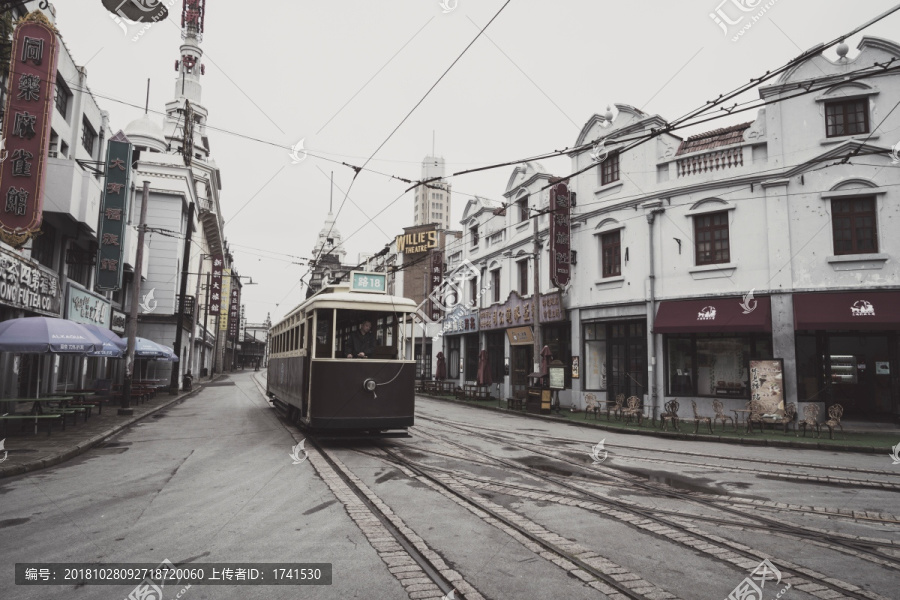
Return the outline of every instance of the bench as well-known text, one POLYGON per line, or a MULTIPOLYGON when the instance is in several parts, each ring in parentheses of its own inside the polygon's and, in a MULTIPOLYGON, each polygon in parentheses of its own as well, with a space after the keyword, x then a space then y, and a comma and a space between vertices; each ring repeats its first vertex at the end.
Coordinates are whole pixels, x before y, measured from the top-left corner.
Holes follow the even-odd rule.
POLYGON ((783 433, 787 433, 788 425, 793 422, 796 412, 796 407, 794 403, 783 404, 772 400, 752 400, 748 402, 747 409, 749 412, 747 418, 747 432, 753 432, 753 423, 759 423, 761 433, 766 423, 776 425, 778 424, 783 425, 783 433))
POLYGON ((39 420, 43 420, 47 422, 47 432, 49 436, 51 432, 51 424, 57 419, 61 418, 61 415, 55 414, 33 415, 35 414, 8 414, 4 415, 0 415, 0 420, 4 421, 4 429, 5 435, 8 435, 8 423, 11 421, 17 421, 24 422, 24 420, 29 419, 33 420, 34 424, 34 433, 37 434, 39 420))

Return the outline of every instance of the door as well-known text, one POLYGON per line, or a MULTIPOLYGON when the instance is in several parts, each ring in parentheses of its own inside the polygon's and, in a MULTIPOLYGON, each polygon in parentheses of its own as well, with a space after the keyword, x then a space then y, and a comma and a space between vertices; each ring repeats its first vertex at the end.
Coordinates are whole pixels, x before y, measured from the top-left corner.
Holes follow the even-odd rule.
POLYGON ((512 367, 511 380, 513 397, 525 397, 524 393, 527 388, 529 383, 527 377, 533 370, 533 346, 529 345, 522 345, 520 346, 512 346, 512 367))
POLYGON ((883 334, 870 335, 858 334, 831 334, 829 338, 826 360, 832 388, 831 400, 835 403, 841 404, 847 417, 873 417, 889 414, 891 410, 891 399, 890 358, 888 336, 883 334))
POLYGON ((646 350, 646 344, 645 325, 644 321, 631 321, 620 323, 614 323, 610 325, 610 334, 608 348, 608 373, 610 373, 610 397, 614 397, 619 394, 624 394, 626 398, 632 396, 636 396, 643 399, 647 389, 646 350))

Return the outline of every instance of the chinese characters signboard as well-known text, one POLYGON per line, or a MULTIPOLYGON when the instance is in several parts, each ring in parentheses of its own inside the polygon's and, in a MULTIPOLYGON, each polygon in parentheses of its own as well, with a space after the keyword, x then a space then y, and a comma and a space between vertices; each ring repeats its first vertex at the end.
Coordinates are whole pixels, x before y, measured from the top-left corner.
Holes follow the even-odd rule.
POLYGON ((230 304, 232 280, 231 274, 232 270, 229 268, 223 269, 221 284, 221 299, 220 310, 219 331, 227 331, 228 327, 228 316, 230 304))
POLYGON ((110 313, 111 305, 109 301, 77 287, 70 283, 68 287, 68 303, 65 317, 75 322, 95 325, 105 328, 110 328, 110 313))
POLYGON ((49 316, 59 317, 61 308, 59 280, 57 275, 51 271, 24 259, 14 253, 0 249, 0 304, 49 316))
POLYGON ((109 140, 106 164, 106 174, 101 213, 99 255, 97 263, 97 281, 96 286, 98 290, 119 290, 122 282, 124 238, 129 190, 129 177, 132 160, 132 145, 121 131, 109 140))
POLYGON ((440 321, 442 316, 442 309, 440 304, 433 298, 435 291, 440 289, 443 282, 443 251, 434 250, 431 257, 428 276, 429 278, 429 301, 428 299, 430 317, 432 321, 440 321))
POLYGON ((50 122, 53 105, 58 49, 57 32, 42 13, 35 11, 20 21, 15 31, 11 52, 9 94, 0 135, 6 141, 7 157, 0 166, 0 239, 16 248, 21 247, 40 227, 42 219, 43 188, 50 135, 50 122))
POLYGON ((386 274, 382 273, 374 273, 358 271, 351 271, 351 285, 350 290, 354 292, 386 293, 386 274))
MULTIPOLYGON (((484 330, 512 327, 533 324, 534 307, 532 299, 524 300, 519 297, 517 293, 513 290, 504 304, 479 310, 479 329, 484 330)), ((565 316, 561 306, 560 292, 541 295, 541 323, 545 323, 562 320, 565 316)))
POLYGON ((783 359, 771 359, 767 360, 749 360, 750 386, 750 398, 764 404, 767 413, 774 413, 778 410, 784 411, 783 363, 783 359))
POLYGON ((221 296, 222 292, 222 288, 224 259, 222 255, 212 255, 212 267, 210 283, 210 288, 208 292, 208 316, 215 317, 219 315, 222 302, 221 296))
POLYGON ((473 312, 464 304, 458 304, 445 314, 442 323, 442 332, 446 334, 461 334, 477 332, 478 326, 477 313, 473 312))
POLYGON ((570 254, 570 196, 567 185, 560 183, 551 188, 550 197, 550 271, 551 283, 558 288, 564 288, 569 284, 571 277, 570 254))
POLYGON ((231 288, 230 301, 228 320, 228 338, 234 340, 237 338, 240 319, 240 286, 232 284, 231 288))

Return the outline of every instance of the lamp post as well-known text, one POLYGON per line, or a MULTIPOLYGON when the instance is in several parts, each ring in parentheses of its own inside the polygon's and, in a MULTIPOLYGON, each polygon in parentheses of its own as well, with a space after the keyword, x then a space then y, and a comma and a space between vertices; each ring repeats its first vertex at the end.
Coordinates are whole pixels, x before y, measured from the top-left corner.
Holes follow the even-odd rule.
MULTIPOLYGON (((194 308, 192 316, 192 321, 188 359, 187 371, 187 375, 192 375, 193 356, 195 343, 197 325, 199 309, 199 296, 201 287, 200 283, 202 270, 203 260, 213 256, 208 254, 200 254, 198 262, 198 269, 194 300, 194 308)), ((205 342, 207 321, 204 318, 204 344, 205 342)), ((209 273, 206 274, 209 278, 209 273)))

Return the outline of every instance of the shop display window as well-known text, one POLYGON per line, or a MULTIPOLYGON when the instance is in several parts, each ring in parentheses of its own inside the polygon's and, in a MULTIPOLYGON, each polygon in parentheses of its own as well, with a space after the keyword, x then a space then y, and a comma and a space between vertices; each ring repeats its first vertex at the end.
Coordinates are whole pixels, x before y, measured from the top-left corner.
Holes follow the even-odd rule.
POLYGON ((772 358, 772 339, 764 335, 692 334, 688 335, 665 335, 667 395, 678 395, 691 394, 700 396, 748 398, 749 375, 747 369, 749 358, 772 358))
POLYGON ((606 360, 607 356, 606 345, 606 325, 601 323, 584 324, 584 353, 583 370, 586 390, 605 390, 607 386, 606 360))

